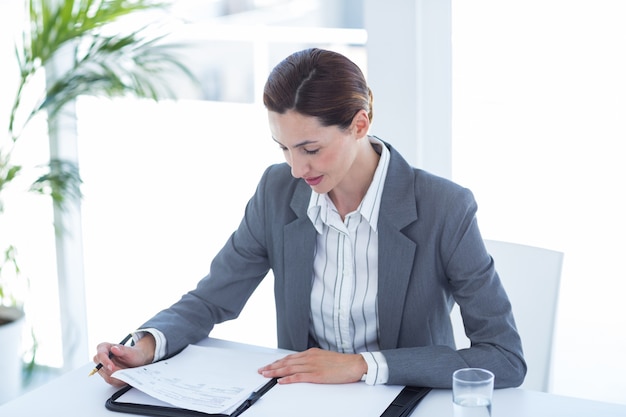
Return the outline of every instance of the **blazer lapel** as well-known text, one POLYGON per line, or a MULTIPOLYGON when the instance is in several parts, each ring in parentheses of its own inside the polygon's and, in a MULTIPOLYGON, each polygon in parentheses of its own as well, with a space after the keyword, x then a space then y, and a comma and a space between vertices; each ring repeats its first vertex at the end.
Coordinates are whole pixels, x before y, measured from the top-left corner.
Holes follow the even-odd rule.
POLYGON ((307 216, 307 211, 311 190, 305 183, 301 182, 294 193, 291 204, 292 209, 298 217, 293 221, 284 226, 284 249, 285 271, 284 287, 286 299, 285 303, 289 316, 287 320, 289 324, 290 336, 295 350, 304 350, 309 347, 309 331, 310 299, 312 287, 312 274, 317 232, 307 216))
POLYGON ((415 202, 414 179, 414 171, 402 157, 392 148, 388 146, 391 152, 390 164, 381 203, 378 227, 379 238, 379 276, 378 291, 379 323, 385 323, 379 330, 380 334, 380 349, 389 349, 397 347, 403 310, 414 259, 416 255, 417 245, 402 232, 403 228, 417 220, 417 211, 415 202))

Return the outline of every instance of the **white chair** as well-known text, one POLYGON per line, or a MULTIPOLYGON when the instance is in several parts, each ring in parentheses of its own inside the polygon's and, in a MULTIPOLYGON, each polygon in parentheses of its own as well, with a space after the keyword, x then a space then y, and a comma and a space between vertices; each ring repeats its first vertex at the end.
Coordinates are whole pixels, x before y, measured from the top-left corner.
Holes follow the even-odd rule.
MULTIPOLYGON (((485 240, 486 247, 494 260, 496 269, 512 304, 513 312, 522 341, 528 371, 522 387, 527 389, 548 392, 550 379, 552 345, 559 288, 563 257, 563 253, 541 248, 506 242, 485 240)), ((457 348, 469 347, 469 341, 465 334, 458 306, 455 305, 451 315, 457 348)))

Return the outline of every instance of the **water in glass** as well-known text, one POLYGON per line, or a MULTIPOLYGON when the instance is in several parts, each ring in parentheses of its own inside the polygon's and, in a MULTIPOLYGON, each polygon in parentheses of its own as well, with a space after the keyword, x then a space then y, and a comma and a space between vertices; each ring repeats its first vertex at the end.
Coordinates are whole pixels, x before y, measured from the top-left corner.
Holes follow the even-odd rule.
POLYGON ((454 417, 491 417, 491 402, 489 398, 481 397, 473 395, 468 395, 466 396, 457 396, 454 400, 453 404, 454 410, 454 417))

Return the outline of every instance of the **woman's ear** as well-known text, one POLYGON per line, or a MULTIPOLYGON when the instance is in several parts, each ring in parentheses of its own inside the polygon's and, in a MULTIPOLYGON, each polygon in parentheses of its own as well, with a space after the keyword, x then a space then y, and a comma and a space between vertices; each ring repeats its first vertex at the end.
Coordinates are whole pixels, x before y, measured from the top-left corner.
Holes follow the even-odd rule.
POLYGON ((370 124, 369 118, 367 113, 365 110, 361 110, 356 113, 353 119, 352 124, 352 129, 355 134, 356 138, 360 139, 361 138, 367 136, 369 130, 370 124))

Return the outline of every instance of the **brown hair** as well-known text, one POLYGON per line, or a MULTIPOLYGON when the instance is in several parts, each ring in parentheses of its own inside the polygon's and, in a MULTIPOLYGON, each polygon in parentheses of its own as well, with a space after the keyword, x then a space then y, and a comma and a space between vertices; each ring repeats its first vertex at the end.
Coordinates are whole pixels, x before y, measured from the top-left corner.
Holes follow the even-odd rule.
POLYGON ((373 96, 359 67, 346 57, 338 53, 322 49, 312 48, 293 53, 277 65, 270 74, 264 88, 263 103, 268 110, 282 114, 291 109, 303 115, 317 117, 323 126, 335 126, 345 129, 351 125, 353 118, 358 111, 365 110, 371 120, 373 116, 373 96))

